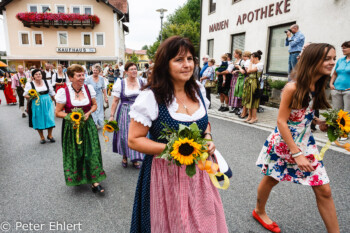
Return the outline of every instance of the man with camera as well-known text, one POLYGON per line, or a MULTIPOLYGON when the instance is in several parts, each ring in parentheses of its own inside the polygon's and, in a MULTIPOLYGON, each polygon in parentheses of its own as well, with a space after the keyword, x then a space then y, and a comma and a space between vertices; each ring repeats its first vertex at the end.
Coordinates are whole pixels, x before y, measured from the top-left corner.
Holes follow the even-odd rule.
POLYGON ((287 36, 285 44, 285 46, 289 46, 289 60, 288 62, 289 66, 288 70, 288 74, 290 74, 292 70, 295 66, 297 63, 297 58, 302 50, 305 40, 305 36, 299 31, 299 27, 297 24, 293 24, 290 28, 291 29, 286 30, 285 32, 287 36))

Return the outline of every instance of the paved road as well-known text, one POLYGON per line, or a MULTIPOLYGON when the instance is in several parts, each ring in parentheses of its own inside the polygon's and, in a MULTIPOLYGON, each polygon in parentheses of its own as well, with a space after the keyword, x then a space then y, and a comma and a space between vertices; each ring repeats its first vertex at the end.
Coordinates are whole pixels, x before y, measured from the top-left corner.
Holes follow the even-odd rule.
MULTIPOLYGON (((15 231, 16 224, 34 223, 43 225, 36 227, 43 230, 36 232, 49 232, 51 222, 53 229, 62 229, 63 226, 56 223, 80 224, 81 232, 129 232, 135 186, 138 176, 138 170, 131 168, 123 169, 120 164, 121 157, 111 153, 111 145, 109 142, 107 151, 103 152, 103 160, 107 178, 102 184, 106 189, 106 193, 103 197, 93 193, 87 185, 76 187, 67 187, 64 181, 62 164, 61 141, 60 137, 61 129, 61 119, 56 119, 57 126, 53 132, 57 142, 53 144, 47 143, 40 146, 38 134, 32 129, 28 128, 28 120, 21 118, 18 106, 7 106, 3 103, 0 107, 0 207, 0 223, 6 221, 11 225, 10 232, 23 232, 24 225, 15 231)), ((251 218, 251 212, 255 204, 257 186, 261 178, 259 170, 255 165, 255 161, 264 142, 269 132, 222 120, 211 118, 214 137, 217 147, 228 160, 234 174, 229 190, 220 191, 225 208, 227 224, 231 232, 267 232, 251 218)), ((283 232, 313 232, 317 233, 326 232, 322 221, 317 210, 313 193, 311 188, 289 183, 282 183, 273 190, 268 207, 269 214, 281 227, 283 232)), ((342 233, 350 232, 350 155, 328 150, 326 155, 325 162, 330 179, 342 233)), ((75 225, 75 231, 64 230, 59 232, 78 232, 79 225, 75 225)), ((103 150, 106 146, 101 142, 103 150)), ((4 97, 1 91, 0 98, 4 97)))

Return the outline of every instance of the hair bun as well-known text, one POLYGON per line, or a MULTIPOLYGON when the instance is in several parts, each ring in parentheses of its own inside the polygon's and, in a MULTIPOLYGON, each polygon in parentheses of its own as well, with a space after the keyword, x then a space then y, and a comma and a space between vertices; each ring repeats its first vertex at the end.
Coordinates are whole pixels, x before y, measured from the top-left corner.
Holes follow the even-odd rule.
POLYGON ((258 50, 257 53, 261 56, 263 53, 262 54, 261 50, 258 50))

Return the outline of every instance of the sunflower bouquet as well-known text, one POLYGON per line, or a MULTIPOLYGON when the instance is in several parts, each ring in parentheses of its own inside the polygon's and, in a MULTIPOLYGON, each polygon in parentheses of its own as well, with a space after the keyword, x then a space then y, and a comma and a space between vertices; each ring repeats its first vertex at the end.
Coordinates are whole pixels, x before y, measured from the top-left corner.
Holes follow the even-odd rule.
POLYGON ((24 77, 19 80, 22 85, 25 86, 27 82, 27 78, 25 77, 24 77))
POLYGON ((40 94, 38 93, 37 92, 35 89, 31 89, 28 91, 29 97, 30 95, 30 100, 36 99, 35 102, 36 105, 39 105, 40 98, 40 94))
POLYGON ((113 88, 113 84, 109 84, 107 90, 108 97, 109 96, 111 96, 111 93, 113 88))
POLYGON ((109 141, 109 137, 104 135, 106 131, 110 133, 119 131, 118 123, 115 121, 111 121, 105 120, 105 122, 103 128, 103 134, 102 132, 104 139, 105 137, 105 142, 108 142, 109 141))
POLYGON ((348 136, 350 132, 350 118, 349 113, 342 110, 337 110, 331 109, 321 114, 322 116, 326 118, 326 123, 328 127, 327 134, 328 139, 329 139, 325 146, 322 148, 318 159, 322 160, 324 156, 324 153, 327 151, 333 141, 337 146, 339 146, 349 151, 350 151, 350 144, 348 143, 341 145, 337 140, 338 138, 343 137, 348 137, 348 136))
POLYGON ((8 83, 8 79, 6 78, 4 78, 4 84, 7 85, 8 83))
POLYGON ((76 143, 78 144, 82 144, 82 141, 80 141, 80 128, 84 126, 85 121, 84 112, 81 108, 74 108, 71 113, 68 114, 64 119, 68 121, 73 125, 73 129, 76 130, 76 143))

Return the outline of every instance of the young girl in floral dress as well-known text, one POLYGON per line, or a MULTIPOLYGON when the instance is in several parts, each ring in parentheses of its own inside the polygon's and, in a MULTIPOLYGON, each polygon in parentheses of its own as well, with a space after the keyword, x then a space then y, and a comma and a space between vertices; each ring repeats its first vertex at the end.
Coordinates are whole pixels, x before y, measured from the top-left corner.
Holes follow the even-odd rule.
POLYGON ((283 91, 280 106, 276 129, 268 138, 264 145, 256 164, 262 168, 262 172, 264 176, 258 188, 257 202, 255 210, 253 212, 253 217, 264 227, 272 232, 281 232, 279 226, 268 217, 265 211, 265 206, 272 188, 281 181, 287 181, 312 187, 315 194, 318 208, 321 216, 327 228, 328 232, 339 232, 339 228, 334 204, 329 183, 329 179, 322 161, 318 161, 316 157, 319 153, 310 127, 311 123, 313 122, 319 125, 322 132, 327 130, 326 122, 314 117, 314 110, 329 108, 331 107, 327 101, 325 95, 325 89, 329 78, 335 63, 335 59, 336 53, 334 47, 328 44, 312 44, 305 49, 292 75, 295 82, 287 84, 283 91))

